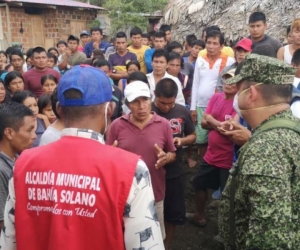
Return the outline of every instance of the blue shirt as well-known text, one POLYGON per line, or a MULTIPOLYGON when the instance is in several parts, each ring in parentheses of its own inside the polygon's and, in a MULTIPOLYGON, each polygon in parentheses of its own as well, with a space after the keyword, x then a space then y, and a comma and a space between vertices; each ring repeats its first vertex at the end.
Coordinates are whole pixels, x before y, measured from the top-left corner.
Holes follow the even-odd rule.
MULTIPOLYGON (((183 57, 184 62, 185 62, 189 63, 188 58, 189 57, 183 57)), ((195 60, 194 62, 190 63, 195 69, 196 62, 195 60)))
POLYGON ((152 48, 145 51, 145 62, 147 69, 147 73, 151 73, 153 71, 152 64, 152 57, 155 50, 155 48, 152 48))
MULTIPOLYGON (((88 58, 90 58, 93 50, 94 50, 93 44, 94 42, 92 41, 88 43, 84 46, 84 52, 88 58)), ((105 41, 101 41, 101 43, 99 45, 99 49, 103 51, 104 54, 109 46, 110 48, 111 46, 111 44, 105 41)))

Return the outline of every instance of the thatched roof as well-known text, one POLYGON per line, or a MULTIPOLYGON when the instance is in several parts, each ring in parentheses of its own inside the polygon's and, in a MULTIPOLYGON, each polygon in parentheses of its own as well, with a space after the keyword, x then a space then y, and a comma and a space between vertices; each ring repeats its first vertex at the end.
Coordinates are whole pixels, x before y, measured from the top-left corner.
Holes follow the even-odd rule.
POLYGON ((300 17, 300 0, 170 0, 162 23, 167 23, 172 25, 172 31, 174 39, 182 41, 187 34, 195 33, 200 39, 203 28, 209 25, 218 25, 225 34, 227 41, 236 39, 239 37, 243 37, 248 35, 248 18, 251 13, 258 10, 264 12, 267 17, 268 29, 267 33, 283 41, 286 35, 286 28, 295 17, 300 17))

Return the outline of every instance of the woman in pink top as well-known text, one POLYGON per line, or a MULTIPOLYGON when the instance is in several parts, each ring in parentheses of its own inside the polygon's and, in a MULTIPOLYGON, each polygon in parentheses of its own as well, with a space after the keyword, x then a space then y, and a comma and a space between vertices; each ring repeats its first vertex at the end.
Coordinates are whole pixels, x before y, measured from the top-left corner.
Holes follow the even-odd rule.
MULTIPOLYGON (((232 166, 234 153, 234 144, 229 138, 221 134, 219 131, 220 124, 226 120, 233 119, 239 119, 233 107, 233 101, 237 91, 236 85, 224 85, 223 86, 223 93, 217 93, 212 96, 205 111, 201 124, 202 127, 209 130, 208 137, 208 147, 206 153, 193 181, 193 186, 196 192, 196 209, 194 214, 188 214, 187 217, 190 222, 199 226, 206 226, 206 221, 204 212, 207 199, 207 190, 210 189, 216 190, 221 186, 221 192, 224 188, 229 175, 229 170, 232 166)), ((233 76, 235 68, 232 72, 228 72, 223 77, 233 76)))

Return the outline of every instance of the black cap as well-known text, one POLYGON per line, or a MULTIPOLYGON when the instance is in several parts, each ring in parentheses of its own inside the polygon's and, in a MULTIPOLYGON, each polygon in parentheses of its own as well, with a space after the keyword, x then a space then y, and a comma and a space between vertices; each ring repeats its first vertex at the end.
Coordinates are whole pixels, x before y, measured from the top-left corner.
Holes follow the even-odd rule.
POLYGON ((67 41, 74 40, 76 40, 79 44, 79 38, 73 35, 70 35, 67 40, 67 41))

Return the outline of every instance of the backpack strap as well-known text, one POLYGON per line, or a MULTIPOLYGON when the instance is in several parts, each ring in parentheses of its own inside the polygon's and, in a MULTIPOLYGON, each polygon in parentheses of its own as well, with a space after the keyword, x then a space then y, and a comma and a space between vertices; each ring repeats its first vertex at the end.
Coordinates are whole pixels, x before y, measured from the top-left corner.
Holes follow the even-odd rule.
POLYGON ((278 118, 273 120, 269 120, 257 129, 249 140, 243 146, 240 150, 238 161, 234 163, 232 168, 230 171, 230 175, 232 176, 230 190, 230 212, 229 210, 230 217, 229 226, 230 224, 229 235, 229 245, 231 250, 236 250, 235 244, 236 240, 235 236, 235 210, 234 212, 235 204, 236 182, 236 177, 238 173, 239 168, 242 164, 244 160, 244 155, 248 147, 250 142, 260 134, 267 131, 278 128, 288 129, 296 132, 300 137, 300 124, 299 122, 283 118, 278 118))
POLYGON ((300 124, 299 122, 288 119, 282 118, 276 118, 278 119, 270 120, 257 129, 254 133, 250 140, 250 142, 254 138, 259 134, 265 131, 266 131, 278 128, 282 128, 292 130, 300 135, 300 124))

